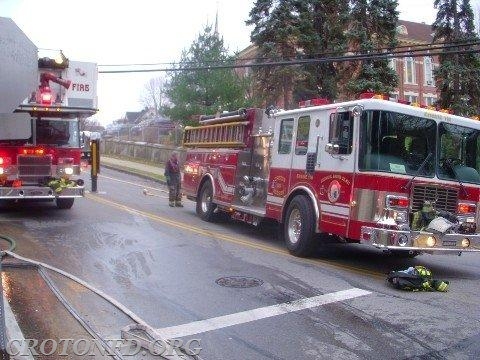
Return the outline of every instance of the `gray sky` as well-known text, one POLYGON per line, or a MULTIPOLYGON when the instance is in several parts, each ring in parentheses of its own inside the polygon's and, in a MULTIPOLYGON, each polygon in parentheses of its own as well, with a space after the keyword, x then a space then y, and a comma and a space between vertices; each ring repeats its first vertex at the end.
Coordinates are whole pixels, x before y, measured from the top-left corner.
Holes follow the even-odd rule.
MULTIPOLYGON (((255 0, 138 0, 132 1, 110 0, 0 0, 0 16, 12 18, 31 40, 40 48, 62 49, 65 55, 72 60, 95 62, 99 64, 154 63, 179 61, 182 50, 188 48, 206 24, 214 24, 217 7, 219 16, 219 31, 230 51, 241 50, 250 44, 250 29, 244 23, 255 0)), ((160 72, 139 74, 99 74, 98 88, 99 112, 95 117, 104 125, 123 116, 126 111, 139 111, 142 107, 139 99, 145 85, 149 79, 160 75, 160 72)), ((400 19, 421 22, 432 23, 436 16, 432 0, 399 0, 400 19)))

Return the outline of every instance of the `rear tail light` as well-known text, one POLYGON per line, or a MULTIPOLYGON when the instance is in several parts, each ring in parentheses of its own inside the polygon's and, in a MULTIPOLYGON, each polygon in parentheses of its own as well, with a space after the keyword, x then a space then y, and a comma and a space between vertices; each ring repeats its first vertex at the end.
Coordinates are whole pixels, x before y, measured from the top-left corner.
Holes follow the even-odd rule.
POLYGON ((9 157, 0 157, 0 166, 5 167, 11 165, 11 158, 9 157))
POLYGON ((7 167, 11 165, 11 158, 9 157, 0 157, 0 175, 8 174, 8 170, 7 167))

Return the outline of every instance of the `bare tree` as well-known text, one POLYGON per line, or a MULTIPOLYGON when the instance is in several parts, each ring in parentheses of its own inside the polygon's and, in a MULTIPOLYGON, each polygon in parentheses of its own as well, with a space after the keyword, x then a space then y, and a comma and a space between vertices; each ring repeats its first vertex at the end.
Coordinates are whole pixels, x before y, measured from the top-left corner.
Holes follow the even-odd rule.
POLYGON ((145 107, 149 108, 153 108, 158 116, 160 108, 164 105, 165 99, 164 93, 165 81, 165 77, 156 77, 158 78, 153 78, 149 80, 149 82, 145 85, 143 93, 141 94, 140 101, 145 107))
POLYGON ((94 118, 85 118, 87 119, 82 119, 80 122, 80 131, 92 131, 100 127, 102 127, 101 126, 98 120, 94 118))

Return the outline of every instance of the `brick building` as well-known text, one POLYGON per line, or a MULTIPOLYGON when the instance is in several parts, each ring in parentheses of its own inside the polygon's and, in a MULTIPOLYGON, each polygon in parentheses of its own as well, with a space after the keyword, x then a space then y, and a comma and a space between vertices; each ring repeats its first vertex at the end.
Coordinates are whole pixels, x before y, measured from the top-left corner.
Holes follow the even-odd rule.
MULTIPOLYGON (((433 70, 438 64, 438 57, 424 56, 426 57, 409 57, 394 59, 390 59, 390 66, 397 72, 399 80, 397 89, 392 95, 393 97, 406 100, 415 103, 430 105, 434 104, 437 98, 437 92, 434 79, 433 70)), ((430 25, 400 20, 397 29, 399 44, 401 46, 415 46, 427 44, 431 44, 433 40, 433 32, 430 25)))
MULTIPOLYGON (((433 73, 434 68, 438 65, 438 57, 424 56, 426 57, 410 57, 391 59, 389 62, 391 67, 397 72, 399 81, 397 89, 390 95, 395 98, 410 101, 408 102, 430 105, 434 104, 437 98, 437 93, 433 73)), ((407 52, 408 47, 429 44, 433 42, 433 32, 430 25, 408 21, 400 20, 397 27, 399 46, 404 47, 407 52)), ((237 55, 237 63, 246 65, 254 63, 257 56, 257 49, 255 45, 250 45, 237 55)), ((251 73, 251 68, 247 67, 237 69, 238 74, 244 76, 251 73)), ((279 99, 277 106, 283 107, 283 99, 279 99)))

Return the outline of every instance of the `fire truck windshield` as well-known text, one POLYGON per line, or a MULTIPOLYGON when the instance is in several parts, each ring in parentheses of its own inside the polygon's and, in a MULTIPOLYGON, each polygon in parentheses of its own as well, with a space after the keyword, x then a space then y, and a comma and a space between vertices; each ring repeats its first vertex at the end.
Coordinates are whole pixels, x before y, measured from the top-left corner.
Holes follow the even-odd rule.
POLYGON ((64 147, 80 147, 79 140, 78 122, 74 120, 64 121, 66 120, 48 119, 36 120, 36 144, 56 145, 64 147))
POLYGON ((359 165, 360 170, 369 171, 375 171, 431 177, 435 175, 435 156, 431 156, 424 166, 419 168, 430 153, 435 154, 436 124, 434 120, 417 117, 405 114, 376 110, 369 110, 363 112, 360 128, 360 142, 359 165))
POLYGON ((480 131, 475 129, 452 124, 439 123, 439 159, 438 174, 439 178, 449 180, 453 179, 462 182, 480 184, 480 177, 479 173, 480 169, 480 131))

